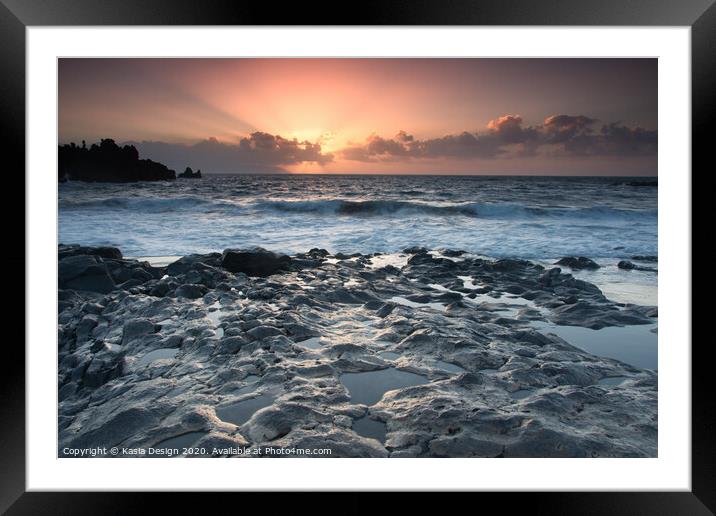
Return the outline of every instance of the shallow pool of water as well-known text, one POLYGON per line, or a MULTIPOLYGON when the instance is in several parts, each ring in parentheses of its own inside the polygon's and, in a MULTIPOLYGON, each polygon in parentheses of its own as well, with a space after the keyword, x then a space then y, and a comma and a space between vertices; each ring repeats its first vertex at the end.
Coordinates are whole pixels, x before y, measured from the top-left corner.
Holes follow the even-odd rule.
POLYGON ((399 269, 407 265, 410 256, 402 253, 397 254, 386 254, 374 256, 369 259, 369 266, 374 269, 382 268, 390 265, 399 269))
POLYGON ((598 385, 609 386, 614 386, 622 384, 623 382, 627 380, 627 378, 625 377, 608 377, 600 379, 597 383, 598 385))
POLYGON ((312 337, 307 339, 297 342, 298 345, 306 348, 316 350, 314 349, 319 349, 323 346, 323 342, 321 341, 321 337, 312 337))
POLYGON ((261 377, 254 375, 249 375, 242 380, 248 385, 246 385, 238 389, 233 393, 236 395, 242 395, 251 392, 255 391, 257 388, 257 384, 261 377))
POLYGON ((429 250, 428 254, 437 259, 446 259, 455 262, 460 262, 465 260, 467 256, 467 252, 459 256, 448 256, 443 254, 442 250, 429 250))
POLYGON ((364 437, 375 439, 384 444, 386 437, 386 424, 380 421, 373 420, 367 416, 361 418, 354 421, 352 429, 358 434, 364 437))
POLYGON ((216 334, 216 337, 220 339, 224 337, 224 329, 219 326, 224 315, 227 315, 221 309, 221 305, 218 300, 208 307, 208 311, 206 316, 211 322, 216 334))
POLYGON ((572 345, 596 355, 615 359, 637 367, 656 370, 658 366, 658 335, 651 330, 656 328, 657 324, 636 325, 621 327, 607 327, 597 330, 575 326, 562 326, 541 322, 534 322, 533 327, 543 333, 554 333, 572 345))
MULTIPOLYGON (((522 308, 530 308, 538 312, 543 313, 547 312, 543 308, 536 305, 533 301, 512 295, 503 295, 493 296, 488 293, 482 294, 473 293, 469 294, 449 289, 439 284, 429 284, 430 287, 439 291, 460 294, 464 301, 480 305, 486 303, 492 310, 500 312, 506 312, 512 317, 517 316, 522 308)), ((458 276, 463 282, 466 288, 476 289, 480 286, 471 281, 468 276, 458 276)))
POLYGON ((458 365, 443 361, 438 360, 434 363, 438 368, 452 373, 462 373, 467 371, 458 365))
POLYGON ((387 391, 428 383, 428 379, 420 375, 404 371, 392 367, 390 368, 373 371, 357 373, 346 373, 340 376, 340 380, 348 390, 352 403, 361 404, 372 405, 379 401, 387 391))
POLYGON ((236 390, 234 393, 236 396, 246 394, 252 392, 256 390, 256 385, 254 384, 250 384, 236 390))
POLYGON ((413 308, 430 308, 441 311, 447 311, 447 306, 441 303, 434 302, 422 303, 414 302, 400 296, 394 296, 388 300, 397 304, 413 308))
MULTIPOLYGON (((599 287, 607 298, 616 302, 652 306, 658 306, 658 273, 653 271, 623 270, 617 267, 618 261, 613 259, 596 259, 601 266, 598 270, 587 270, 575 271, 565 268, 565 272, 570 272, 576 277, 594 284, 599 287)), ((642 262, 631 259, 635 264, 651 268, 658 267, 658 262, 642 262)))
POLYGON ((471 289, 476 289, 481 287, 481 285, 477 283, 476 284, 471 276, 464 276, 458 275, 457 277, 463 282, 463 286, 466 288, 471 289))
POLYGON ((139 261, 143 261, 148 262, 151 266, 156 267, 163 267, 168 265, 182 258, 182 256, 174 255, 168 256, 142 256, 134 257, 128 256, 124 259, 135 259, 139 261))
POLYGON ((256 397, 216 408, 217 417, 223 421, 237 425, 241 425, 250 419, 255 412, 263 408, 273 404, 273 397, 268 394, 262 394, 256 397))
POLYGON ((151 351, 143 355, 138 359, 136 363, 137 367, 141 367, 150 364, 150 363, 160 359, 173 359, 178 354, 179 350, 178 348, 162 348, 155 350, 151 351))
POLYGON ((517 400, 526 398, 529 396, 534 393, 534 389, 521 389, 511 393, 511 398, 517 400))

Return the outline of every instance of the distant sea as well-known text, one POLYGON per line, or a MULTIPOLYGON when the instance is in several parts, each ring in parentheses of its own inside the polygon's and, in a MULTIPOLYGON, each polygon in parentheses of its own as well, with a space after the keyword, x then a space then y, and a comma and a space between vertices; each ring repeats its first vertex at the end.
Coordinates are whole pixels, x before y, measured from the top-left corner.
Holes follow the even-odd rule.
POLYGON ((59 240, 63 243, 114 245, 130 256, 175 255, 220 251, 228 247, 259 246, 288 253, 303 252, 318 246, 333 252, 395 252, 410 246, 459 249, 492 257, 511 257, 541 260, 574 254, 597 258, 657 255, 657 187, 646 184, 656 179, 603 177, 599 178, 447 176, 330 176, 326 175, 208 176, 202 179, 120 184, 67 182, 59 185, 59 240))

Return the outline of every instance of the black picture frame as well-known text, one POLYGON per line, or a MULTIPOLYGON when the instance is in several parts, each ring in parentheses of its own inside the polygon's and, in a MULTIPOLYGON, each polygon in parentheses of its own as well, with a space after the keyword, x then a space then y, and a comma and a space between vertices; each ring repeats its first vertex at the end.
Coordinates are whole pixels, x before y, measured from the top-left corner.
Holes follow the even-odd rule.
MULTIPOLYGON (((708 126, 715 115, 716 65, 716 5, 713 0, 499 0, 486 1, 454 0, 399 0, 345 4, 321 2, 282 4, 222 0, 212 1, 182 0, 0 0, 0 117, 5 189, 19 195, 25 188, 25 120, 25 30, 27 26, 106 25, 462 25, 691 26, 692 64, 692 170, 706 165, 706 152, 710 146, 708 126)), ((667 493, 510 493, 510 504, 523 504, 532 512, 595 514, 712 514, 716 507, 714 488, 716 476, 711 417, 714 407, 711 385, 707 384, 711 365, 706 356, 709 340, 692 348, 692 491, 667 493)), ((3 351, 5 366, 0 377, 0 464, 0 510, 12 514, 82 514, 127 513, 149 508, 146 498, 161 496, 150 494, 128 496, 121 493, 49 493, 25 492, 25 380, 24 327, 16 316, 13 322, 17 338, 6 337, 3 351)), ((6 268, 31 274, 26 268, 24 251, 25 227, 15 223, 16 243, 6 254, 6 268)), ((185 495, 162 496, 162 504, 180 503, 185 511, 191 508, 185 495)), ((19 209, 16 204, 4 203, 5 221, 16 221, 19 209)), ((33 308, 17 301, 16 307, 23 306, 23 315, 33 308)), ((15 286, 14 292, 24 292, 24 284, 15 286)), ((10 274, 19 284, 20 274, 10 274)), ((213 494, 212 505, 221 502, 213 494)), ((356 507, 364 506, 356 496, 356 507)), ((500 495, 484 494, 492 498, 500 495)))

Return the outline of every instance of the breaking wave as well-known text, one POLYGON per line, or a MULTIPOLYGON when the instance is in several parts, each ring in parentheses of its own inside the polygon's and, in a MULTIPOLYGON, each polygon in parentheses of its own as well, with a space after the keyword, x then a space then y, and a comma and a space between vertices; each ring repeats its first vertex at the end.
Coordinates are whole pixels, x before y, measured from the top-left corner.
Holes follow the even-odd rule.
POLYGON ((283 201, 275 200, 261 200, 245 203, 223 199, 202 198, 197 196, 187 195, 167 198, 129 197, 115 197, 78 200, 70 198, 61 199, 60 208, 64 210, 127 210, 138 214, 145 213, 189 212, 206 213, 242 214, 248 212, 277 212, 314 215, 366 217, 414 217, 418 216, 459 217, 511 220, 548 218, 574 219, 599 221, 620 220, 624 221, 653 220, 657 218, 657 210, 634 210, 605 207, 574 208, 560 207, 539 207, 510 203, 435 203, 393 200, 356 200, 334 199, 283 201))
POLYGON ((459 216, 496 219, 517 219, 550 217, 601 220, 624 220, 653 219, 657 217, 657 210, 633 210, 604 207, 576 208, 554 207, 533 207, 516 204, 462 203, 458 204, 436 204, 407 201, 383 200, 350 201, 338 199, 330 200, 282 201, 264 201, 257 204, 260 208, 292 213, 302 213, 353 216, 420 215, 451 216, 459 216))
POLYGON ((86 199, 61 199, 59 205, 60 209, 69 210, 99 209, 104 210, 130 210, 134 212, 156 213, 190 211, 213 211, 225 209, 237 208, 237 204, 188 195, 184 196, 168 197, 164 198, 160 197, 150 198, 138 196, 130 197, 117 197, 86 199))

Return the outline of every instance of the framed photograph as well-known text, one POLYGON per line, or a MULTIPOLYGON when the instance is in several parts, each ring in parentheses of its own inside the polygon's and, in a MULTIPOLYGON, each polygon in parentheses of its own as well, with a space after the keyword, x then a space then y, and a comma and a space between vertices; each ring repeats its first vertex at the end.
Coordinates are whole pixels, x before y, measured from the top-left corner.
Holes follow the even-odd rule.
POLYGON ((294 8, 277 13, 220 2, 199 8, 187 2, 2 1, 4 155, 17 158, 8 172, 25 192, 25 348, 9 346, 3 389, 3 508, 10 514, 35 513, 50 505, 59 512, 126 512, 136 506, 122 491, 523 491, 531 510, 711 514, 715 503, 712 484, 714 459, 706 417, 714 407, 705 384, 707 361, 691 341, 691 159, 703 154, 713 109, 715 9, 712 2, 507 2, 398 3, 357 12, 354 19, 321 20, 294 8))

